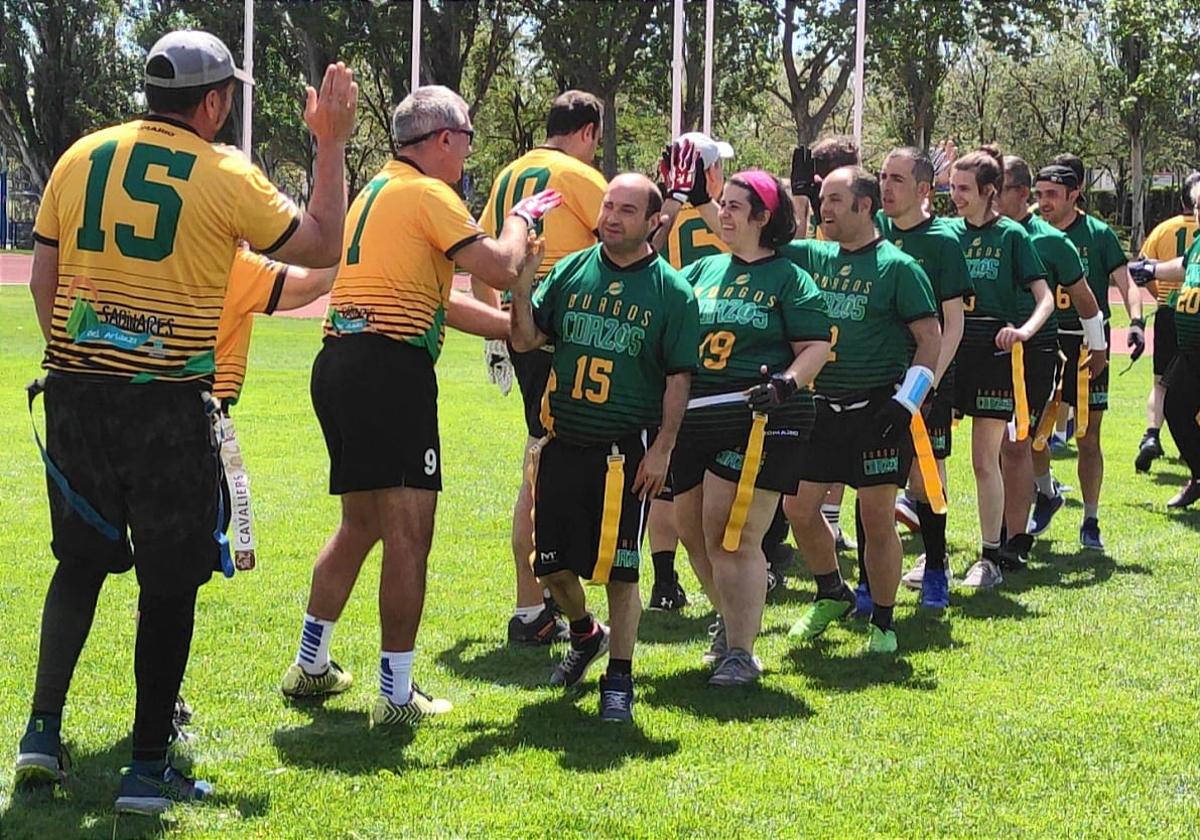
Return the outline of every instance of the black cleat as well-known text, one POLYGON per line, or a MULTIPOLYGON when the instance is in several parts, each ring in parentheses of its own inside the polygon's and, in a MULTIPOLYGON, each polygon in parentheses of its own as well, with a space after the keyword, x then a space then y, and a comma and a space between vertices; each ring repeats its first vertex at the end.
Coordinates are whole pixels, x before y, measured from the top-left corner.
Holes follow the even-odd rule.
POLYGON ((520 646, 548 645, 560 641, 566 641, 569 637, 569 629, 565 623, 556 617, 548 608, 544 608, 532 622, 526 623, 515 615, 510 618, 507 633, 509 645, 520 646))
POLYGON ((1200 481, 1192 478, 1168 503, 1168 507, 1178 509, 1190 507, 1194 503, 1200 498, 1200 481))
POLYGON ((1163 456, 1164 452, 1158 436, 1147 433, 1142 438, 1134 463, 1135 471, 1141 473, 1148 472, 1153 461, 1163 456))
POLYGON ((648 609, 656 611, 673 611, 681 609, 689 604, 686 594, 676 578, 671 583, 661 584, 657 581, 653 585, 648 605, 648 609))
POLYGON ((585 674, 589 666, 609 649, 609 628, 594 619, 594 632, 577 645, 573 639, 570 647, 550 677, 550 685, 568 688, 579 682, 585 674))

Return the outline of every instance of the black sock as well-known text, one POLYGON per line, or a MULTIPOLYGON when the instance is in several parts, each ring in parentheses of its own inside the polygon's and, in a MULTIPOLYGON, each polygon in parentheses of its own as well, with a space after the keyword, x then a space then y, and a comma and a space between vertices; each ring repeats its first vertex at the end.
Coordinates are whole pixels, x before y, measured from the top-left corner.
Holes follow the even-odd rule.
POLYGON ((190 589, 179 593, 150 595, 143 590, 139 598, 139 620, 135 651, 135 675, 137 687, 137 700, 132 742, 134 761, 157 761, 165 758, 172 731, 173 712, 188 660, 193 630, 197 589, 190 589))
POLYGON ((631 676, 632 670, 632 659, 615 659, 610 657, 607 668, 607 674, 610 676, 631 676))
POLYGON ((916 502, 915 507, 917 512, 925 549, 925 571, 945 571, 946 537, 947 514, 935 514, 929 502, 916 502))
POLYGON ((583 618, 569 622, 569 628, 572 635, 580 638, 588 636, 592 633, 594 626, 593 616, 588 612, 583 618))
POLYGON ((886 606, 875 604, 871 619, 871 623, 884 632, 892 628, 894 605, 886 606))
POLYGON ((817 598, 840 598, 845 587, 839 570, 834 571, 826 574, 815 574, 814 578, 817 585, 817 598))
POLYGON ((655 586, 673 585, 677 580, 674 564, 675 560, 675 550, 652 552, 652 558, 654 573, 654 582, 655 586))
POLYGON ((97 599, 107 574, 68 562, 57 566, 46 595, 42 619, 39 654, 32 708, 35 716, 61 716, 73 672, 92 625, 97 599))
POLYGON ((985 542, 982 546, 982 555, 983 559, 989 560, 996 564, 1000 559, 1000 545, 990 545, 985 542))
POLYGON ((789 525, 782 508, 782 496, 772 521, 765 534, 762 543, 763 554, 770 559, 773 551, 784 542, 787 536, 789 525))
POLYGON ((1156 428, 1146 428, 1145 436, 1153 438, 1156 440, 1159 439, 1160 433, 1160 429, 1156 428))
POLYGON ((856 498, 855 507, 855 522, 857 545, 857 555, 859 574, 858 580, 859 584, 865 587, 868 593, 870 592, 869 577, 866 567, 865 560, 866 538, 861 513, 860 504, 856 498))

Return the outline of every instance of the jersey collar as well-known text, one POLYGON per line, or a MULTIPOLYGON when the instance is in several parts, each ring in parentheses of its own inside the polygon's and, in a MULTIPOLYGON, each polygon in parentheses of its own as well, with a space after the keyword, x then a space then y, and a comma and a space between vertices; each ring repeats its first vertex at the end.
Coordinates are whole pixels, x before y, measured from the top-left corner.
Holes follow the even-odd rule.
POLYGON ((415 169, 424 176, 426 174, 422 168, 414 161, 410 158, 402 155, 397 155, 395 159, 396 161, 407 165, 415 169))
POLYGON ((737 256, 731 253, 730 256, 733 263, 737 265, 751 267, 765 264, 781 258, 781 256, 777 251, 753 261, 748 261, 737 256))
POLYGON ((142 121, 165 123, 186 131, 190 132, 198 137, 201 135, 189 124, 181 120, 168 116, 160 114, 148 114, 142 118, 142 121))
POLYGON ((985 230, 997 224, 1003 216, 1003 214, 999 214, 982 225, 975 225, 970 222, 964 217, 963 221, 967 229, 974 230, 985 230))
POLYGON ((650 254, 643 258, 633 263, 626 266, 622 266, 618 265, 609 258, 605 252, 603 244, 596 245, 599 250, 601 261, 608 269, 619 272, 634 272, 642 270, 652 264, 659 256, 657 252, 652 248, 650 254))
POLYGON ((932 226, 937 217, 931 214, 931 215, 916 225, 909 228, 902 227, 894 222, 891 223, 892 230, 897 233, 904 235, 923 231, 932 226))
POLYGON ((851 250, 844 248, 839 244, 840 256, 852 256, 866 253, 876 248, 884 241, 882 236, 878 236, 867 244, 857 249, 851 250))

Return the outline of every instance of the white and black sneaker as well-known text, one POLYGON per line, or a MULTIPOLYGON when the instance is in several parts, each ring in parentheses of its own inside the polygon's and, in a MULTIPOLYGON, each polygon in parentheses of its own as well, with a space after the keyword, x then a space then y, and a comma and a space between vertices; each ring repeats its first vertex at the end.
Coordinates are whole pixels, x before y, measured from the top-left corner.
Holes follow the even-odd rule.
POLYGON ((550 677, 550 685, 568 688, 579 682, 593 662, 609 650, 609 628, 598 621, 594 621, 594 628, 592 634, 577 643, 573 638, 570 647, 550 677))

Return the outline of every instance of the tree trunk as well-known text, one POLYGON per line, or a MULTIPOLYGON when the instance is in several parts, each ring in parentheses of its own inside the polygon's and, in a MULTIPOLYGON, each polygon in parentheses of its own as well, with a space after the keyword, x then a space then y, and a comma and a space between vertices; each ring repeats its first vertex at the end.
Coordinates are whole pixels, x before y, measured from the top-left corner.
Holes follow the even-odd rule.
POLYGON ((604 120, 602 172, 607 180, 611 180, 618 172, 617 150, 618 124, 615 91, 608 91, 603 94, 604 120))
POLYGON ((1130 132, 1130 156, 1132 191, 1131 226, 1130 231, 1132 252, 1137 253, 1140 248, 1144 234, 1144 220, 1145 198, 1143 158, 1143 139, 1140 126, 1130 132))

